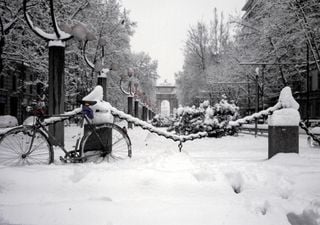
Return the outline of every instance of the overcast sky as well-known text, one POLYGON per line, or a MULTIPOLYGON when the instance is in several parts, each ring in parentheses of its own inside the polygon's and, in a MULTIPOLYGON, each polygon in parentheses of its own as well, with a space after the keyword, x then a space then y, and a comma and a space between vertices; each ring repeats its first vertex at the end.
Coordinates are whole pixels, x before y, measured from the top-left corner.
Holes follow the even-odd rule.
POLYGON ((174 74, 182 69, 183 61, 183 47, 187 36, 187 32, 191 26, 195 24, 199 21, 208 22, 213 16, 213 11, 214 7, 224 12, 226 18, 231 14, 240 13, 243 6, 247 0, 122 0, 122 4, 126 9, 130 10, 130 19, 137 22, 136 31, 131 41, 131 45, 134 52, 138 52, 143 51, 148 53, 153 59, 158 60, 158 73, 160 76, 159 83, 165 79, 174 84, 174 74))

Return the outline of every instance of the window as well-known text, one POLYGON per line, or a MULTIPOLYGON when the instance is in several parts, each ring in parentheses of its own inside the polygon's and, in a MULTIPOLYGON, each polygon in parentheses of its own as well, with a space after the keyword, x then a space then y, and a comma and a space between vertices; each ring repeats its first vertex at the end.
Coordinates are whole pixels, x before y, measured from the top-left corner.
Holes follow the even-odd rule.
POLYGON ((0 75, 0 88, 4 88, 4 75, 0 75))
POLYGON ((17 90, 17 79, 15 75, 13 75, 12 78, 12 90, 15 91, 17 90))

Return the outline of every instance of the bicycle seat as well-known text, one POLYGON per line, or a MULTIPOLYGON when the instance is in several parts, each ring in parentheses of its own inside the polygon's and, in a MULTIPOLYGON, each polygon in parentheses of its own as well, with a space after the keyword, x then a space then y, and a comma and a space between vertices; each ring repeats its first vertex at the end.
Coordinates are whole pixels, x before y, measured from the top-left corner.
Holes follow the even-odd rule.
POLYGON ((91 106, 96 104, 98 102, 96 101, 82 100, 80 100, 79 103, 83 105, 86 105, 87 104, 91 106))

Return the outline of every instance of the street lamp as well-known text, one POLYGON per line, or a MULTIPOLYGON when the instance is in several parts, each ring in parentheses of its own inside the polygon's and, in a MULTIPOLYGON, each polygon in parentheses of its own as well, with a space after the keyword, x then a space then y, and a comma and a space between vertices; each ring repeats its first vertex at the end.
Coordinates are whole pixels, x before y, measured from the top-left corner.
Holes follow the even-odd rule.
MULTIPOLYGON (((133 112, 133 100, 134 96, 136 96, 138 92, 138 87, 139 85, 138 80, 135 76, 133 68, 128 68, 127 72, 127 76, 121 76, 120 81, 120 88, 122 92, 126 95, 127 95, 128 109, 127 113, 133 116, 138 114, 138 112, 136 108, 138 105, 135 101, 135 112, 133 112)), ((128 128, 133 128, 132 123, 129 122, 128 124, 128 128)))
MULTIPOLYGON (((49 107, 48 105, 49 114, 60 114, 64 113, 64 99, 65 95, 64 80, 65 50, 65 42, 74 36, 61 30, 58 26, 54 12, 53 0, 50 0, 49 4, 52 23, 53 33, 48 33, 39 28, 35 26, 30 17, 27 11, 27 0, 23 0, 23 6, 24 16, 26 21, 28 25, 35 34, 47 42, 49 47, 49 107)), ((64 143, 64 126, 63 122, 58 122, 53 125, 50 125, 49 130, 50 134, 56 138, 57 142, 63 145, 64 143)))
POLYGON ((259 110, 259 83, 258 81, 260 68, 258 67, 257 66, 255 70, 256 74, 255 76, 256 90, 256 107, 255 112, 258 112, 259 110))
POLYGON ((98 61, 94 63, 90 61, 87 55, 87 51, 88 41, 90 40, 86 40, 83 47, 83 56, 85 61, 90 68, 94 71, 98 73, 97 80, 97 84, 102 86, 103 88, 103 98, 106 102, 108 94, 107 89, 107 81, 108 75, 111 70, 115 72, 118 68, 117 64, 112 63, 111 65, 105 65, 104 59, 105 55, 104 46, 102 39, 100 38, 97 44, 96 48, 98 51, 99 47, 101 50, 101 54, 98 61))

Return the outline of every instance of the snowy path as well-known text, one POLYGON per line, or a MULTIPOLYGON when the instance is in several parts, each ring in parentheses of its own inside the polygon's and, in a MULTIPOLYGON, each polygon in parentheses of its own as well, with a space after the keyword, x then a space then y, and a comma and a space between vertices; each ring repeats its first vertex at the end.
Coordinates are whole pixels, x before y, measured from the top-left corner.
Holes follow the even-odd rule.
MULTIPOLYGON (((300 137, 300 154, 280 154, 267 161, 267 138, 244 135, 214 139, 208 138, 185 143, 182 152, 178 152, 177 143, 144 131, 136 127, 130 134, 133 144, 133 158, 117 162, 96 164, 60 164, 32 166, 17 168, 0 167, 0 224, 47 225, 130 225, 170 225, 244 224, 289 225, 288 216, 297 220, 313 221, 317 224, 316 220, 320 212, 320 149, 309 148, 306 144, 305 136, 300 137)), ((68 127, 66 141, 74 133, 74 127, 68 127)))

